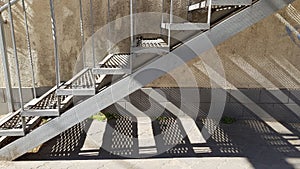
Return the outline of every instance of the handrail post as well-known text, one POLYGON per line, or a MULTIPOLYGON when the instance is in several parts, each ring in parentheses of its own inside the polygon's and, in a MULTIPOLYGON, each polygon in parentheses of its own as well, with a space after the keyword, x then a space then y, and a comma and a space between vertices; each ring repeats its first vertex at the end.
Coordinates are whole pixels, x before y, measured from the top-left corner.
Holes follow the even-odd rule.
MULTIPOLYGON (((13 16, 12 12, 11 5, 10 1, 8 1, 8 10, 10 22, 11 37, 13 48, 15 60, 16 68, 15 66, 16 75, 17 73, 18 87, 19 96, 21 107, 21 111, 24 111, 23 95, 22 91, 21 74, 20 76, 19 62, 17 49, 15 35, 14 24, 13 20, 13 16)), ((22 127, 25 133, 26 127, 25 117, 21 117, 22 127)))
POLYGON ((6 99, 8 106, 9 113, 14 112, 13 98, 11 84, 11 80, 9 68, 9 64, 7 58, 7 53, 5 37, 4 28, 3 23, 4 25, 4 21, 1 14, 0 19, 0 38, 1 36, 0 43, 0 48, 2 59, 2 64, 4 73, 4 77, 6 90, 6 99))
POLYGON ((188 23, 189 21, 189 12, 190 0, 188 0, 187 5, 187 11, 186 16, 188 23))
POLYGON ((107 1, 108 4, 107 9, 108 7, 107 11, 108 9, 107 18, 107 22, 108 26, 107 24, 108 28, 108 47, 109 49, 108 54, 112 54, 110 53, 111 51, 111 47, 112 49, 111 42, 111 30, 110 15, 110 0, 107 1))
POLYGON ((94 32, 95 34, 94 29, 94 18, 93 14, 94 16, 93 11, 93 0, 90 0, 90 15, 91 19, 90 17, 91 21, 90 21, 92 32, 92 38, 91 36, 92 40, 92 52, 93 68, 97 67, 96 66, 96 62, 95 53, 95 45, 94 32))
POLYGON ((208 0, 209 4, 208 5, 208 14, 207 23, 210 27, 211 17, 212 3, 212 0, 208 0))
POLYGON ((131 42, 129 43, 131 43, 130 48, 130 58, 129 63, 130 61, 129 65, 130 63, 130 74, 132 71, 133 65, 132 61, 133 63, 133 58, 134 56, 133 51, 134 53, 133 48, 135 47, 134 34, 134 23, 133 8, 133 0, 130 0, 130 38, 131 42))
POLYGON ((85 54, 84 44, 85 44, 84 40, 85 41, 84 33, 83 18, 83 13, 82 0, 79 0, 80 16, 80 25, 81 39, 82 45, 81 43, 82 47, 82 49, 81 53, 82 51, 82 56, 83 68, 87 67, 86 66, 86 62, 85 64, 86 61, 85 54))
MULTIPOLYGON (((59 60, 58 47, 57 38, 56 29, 55 12, 54 5, 53 1, 55 0, 50 0, 50 6, 51 16, 52 26, 52 30, 54 45, 54 53, 55 61, 56 77, 56 86, 58 90, 60 86, 60 65, 59 60)), ((59 111, 60 111, 60 107, 61 105, 60 100, 60 96, 57 96, 57 106, 59 111)))
POLYGON ((171 44, 171 25, 173 22, 173 0, 171 0, 170 3, 170 17, 169 15, 170 19, 169 17, 169 22, 168 37, 168 46, 170 50, 171 44))
POLYGON ((163 29, 162 27, 164 23, 164 0, 161 0, 162 5, 161 14, 161 20, 160 31, 160 35, 162 35, 162 30, 163 32, 162 28, 163 29))
POLYGON ((35 82, 36 84, 35 75, 34 66, 32 53, 31 46, 31 42, 29 32, 28 22, 26 8, 25 9, 25 4, 24 0, 22 0, 22 4, 24 15, 24 19, 26 31, 26 36, 28 52, 29 57, 30 61, 31 71, 32 80, 33 94, 34 98, 37 98, 36 89, 36 87, 35 82))

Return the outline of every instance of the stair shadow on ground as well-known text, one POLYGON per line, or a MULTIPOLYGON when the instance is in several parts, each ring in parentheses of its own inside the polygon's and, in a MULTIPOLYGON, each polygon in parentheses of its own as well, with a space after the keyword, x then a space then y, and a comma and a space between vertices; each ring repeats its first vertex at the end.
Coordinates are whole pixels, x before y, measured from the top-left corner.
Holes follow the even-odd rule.
MULTIPOLYGON (((152 129, 155 140, 155 147, 158 153, 147 156, 143 156, 139 154, 138 129, 136 119, 131 113, 117 105, 111 106, 105 110, 111 113, 119 113, 119 118, 108 120, 104 134, 101 148, 81 151, 83 145, 86 138, 86 132, 93 120, 89 119, 75 126, 44 144, 40 149, 38 153, 28 153, 17 160, 90 160, 113 159, 155 158, 159 158, 218 157, 245 157, 256 168, 264 168, 276 165, 282 168, 294 168, 284 160, 287 158, 300 158, 300 153, 296 146, 291 144, 282 134, 278 133, 271 128, 263 121, 248 111, 250 119, 238 120, 231 124, 226 124, 220 123, 218 126, 214 120, 204 118, 205 113, 200 112, 196 120, 196 124, 201 132, 203 128, 211 133, 211 137, 204 143, 196 143, 192 144, 186 134, 181 122, 170 112, 161 107, 157 104, 152 102, 148 102, 139 97, 132 97, 140 99, 131 99, 132 104, 140 110, 144 112, 151 107, 151 111, 147 111, 152 121, 152 129), (83 152, 86 155, 78 155, 83 152)), ((300 123, 298 118, 293 121, 279 122, 291 130, 295 136, 299 136, 300 123)), ((181 103, 174 101, 173 104, 179 107, 181 103)), ((148 98, 145 100, 152 100, 148 98)), ((264 108, 267 112, 267 108, 264 108)))
MULTIPOLYGON (((153 132, 155 136, 162 134, 162 137, 155 137, 156 147, 161 154, 156 155, 147 158, 176 158, 197 157, 244 157, 248 159, 253 166, 261 167, 274 165, 274 160, 278 166, 291 167, 284 159, 288 157, 295 158, 300 158, 299 151, 279 134, 268 127, 264 122, 257 119, 243 120, 239 120, 232 124, 220 124, 206 143, 198 144, 191 144, 185 133, 181 123, 169 114, 165 114, 168 118, 163 122, 156 120, 152 122, 153 128, 153 132), (168 132, 164 131, 168 127, 168 132)), ((88 120, 75 126, 44 144, 37 154, 28 153, 17 160, 85 160, 108 159, 130 159, 138 157, 137 126, 132 119, 123 117, 123 120, 110 120, 107 124, 103 142, 105 148, 85 151, 85 154, 97 152, 98 155, 84 156, 79 155, 80 151, 85 139, 84 127, 88 127, 92 120, 88 120)), ((197 119, 196 123, 199 128, 202 128, 204 120, 197 119)), ((206 121, 208 125, 207 130, 215 124, 211 121, 206 121)))

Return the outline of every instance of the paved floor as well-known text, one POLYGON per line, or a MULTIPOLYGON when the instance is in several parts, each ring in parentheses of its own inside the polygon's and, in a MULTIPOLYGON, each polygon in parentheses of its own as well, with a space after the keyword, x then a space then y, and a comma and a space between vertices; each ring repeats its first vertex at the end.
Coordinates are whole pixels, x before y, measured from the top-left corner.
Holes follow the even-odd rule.
POLYGON ((249 169, 253 167, 246 158, 227 158, 210 157, 206 158, 186 158, 158 159, 136 160, 103 160, 81 161, 47 161, 31 162, 33 161, 27 162, 1 162, 0 167, 9 169, 18 168, 39 168, 43 169, 54 168, 61 168, 65 169, 70 168, 74 169, 79 168, 86 168, 93 169, 100 168, 109 169, 113 168, 122 169, 143 169, 141 168, 152 169, 154 168, 159 169, 175 169, 179 168, 192 169, 206 168, 208 169, 219 168, 242 169, 249 169))
MULTIPOLYGON (((187 137, 183 138, 184 141, 170 149, 166 144, 156 145, 162 153, 145 159, 127 159, 136 157, 139 149, 137 140, 131 139, 132 145, 126 147, 126 142, 120 138, 118 142, 112 141, 117 138, 112 135, 115 135, 107 129, 104 134, 103 148, 97 149, 88 149, 82 150, 85 134, 82 124, 75 127, 63 134, 45 144, 37 154, 28 154, 18 159, 18 162, 8 163, 4 163, 0 165, 6 165, 10 167, 17 167, 26 164, 25 166, 35 168, 40 165, 44 167, 57 167, 66 168, 76 166, 80 168, 89 163, 89 166, 96 168, 103 166, 109 168, 113 166, 127 168, 153 168, 155 164, 159 168, 195 168, 199 167, 210 168, 242 168, 300 168, 300 162, 299 143, 293 146, 288 140, 293 140, 294 136, 287 137, 277 133, 271 129, 262 121, 254 119, 252 120, 239 120, 232 124, 221 124, 212 136, 206 143, 198 144, 191 144, 187 137), (131 154, 125 154, 117 156, 125 152, 131 152, 131 154), (125 146, 123 147, 116 147, 117 144, 125 146), (34 162, 29 160, 36 160, 34 162)), ((165 134, 165 140, 158 140, 163 138, 155 137, 157 143, 168 143, 168 140, 176 141, 176 137, 165 134)), ((178 132, 184 133, 183 127, 179 123, 178 132)), ((116 126, 115 122, 108 122, 107 125, 116 126)), ((300 123, 295 124, 285 124, 295 126, 300 127, 300 123)), ((169 132, 176 135, 175 129, 169 132)), ((176 125, 175 121, 172 125, 176 125)))
MULTIPOLYGON (((275 109, 271 106, 259 104, 242 105, 249 110, 239 109, 234 110, 236 114, 247 113, 244 117, 230 124, 218 123, 216 117, 207 118, 208 114, 203 111, 200 104, 200 111, 193 105, 176 101, 176 96, 167 100, 162 97, 159 92, 143 90, 130 95, 130 103, 125 100, 102 111, 111 117, 107 121, 88 119, 64 132, 42 145, 37 153, 28 153, 13 162, 0 162, 0 168, 87 168, 142 168, 256 168, 260 169, 271 168, 283 169, 288 168, 300 168, 300 119, 287 109, 275 109), (198 113, 194 122, 192 117, 194 108, 198 113), (282 121, 282 115, 287 118, 282 121)), ((232 109, 225 109, 224 115, 232 115, 232 109)))
MULTIPOLYGON (((157 95, 152 94, 150 96, 145 94, 141 97, 131 97, 131 103, 121 102, 110 107, 103 111, 114 117, 107 121, 100 121, 89 119, 75 126, 44 144, 37 153, 28 153, 16 160, 18 162, 9 162, 1 163, 0 167, 6 167, 11 168, 24 166, 35 168, 39 167, 44 168, 83 168, 87 165, 92 168, 197 168, 276 168, 280 169, 285 168, 300 168, 300 120, 297 118, 290 118, 285 121, 281 121, 276 118, 266 118, 266 113, 270 113, 269 111, 257 113, 248 112, 247 119, 238 119, 233 124, 217 123, 215 120, 203 118, 207 115, 199 113, 194 123, 189 123, 190 120, 188 110, 185 110, 186 114, 181 115, 179 110, 176 109, 177 103, 171 102, 158 103, 155 99, 159 99, 157 95)), ((276 115, 280 116, 280 112, 276 115)))
MULTIPOLYGON (((120 125, 120 121, 110 119, 109 123, 89 120, 73 128, 48 142, 44 144, 39 152, 35 154, 27 154, 20 158, 14 162, 0 162, 0 168, 84 168, 88 166, 90 168, 196 168, 240 168, 265 168, 276 168, 280 169, 287 168, 300 168, 300 162, 299 143, 292 145, 295 136, 291 135, 286 136, 278 133, 266 125, 266 123, 257 119, 250 120, 239 120, 232 124, 221 124, 212 136, 206 143, 194 144, 190 143, 188 137, 184 137, 179 144, 168 150, 161 150, 169 147, 165 144, 157 145, 160 143, 167 143, 171 140, 176 141, 175 137, 171 135, 176 135, 175 129, 183 134, 184 130, 180 123, 173 121, 172 125, 178 125, 178 129, 173 128, 169 135, 165 133, 163 138, 155 137, 156 146, 161 153, 144 159, 128 159, 135 157, 139 151, 138 140, 131 139, 126 141, 134 143, 126 147, 126 142, 120 138, 116 141, 116 136, 113 130, 108 130, 109 126, 115 126, 120 125), (106 125, 106 129, 103 136, 104 140, 100 149, 92 149, 93 145, 87 146, 82 149, 87 142, 88 135, 84 128, 90 125, 90 123, 101 123, 106 125), (131 152, 131 154, 125 154, 117 156, 125 152, 131 152), (118 148, 117 144, 125 146, 118 148)), ((285 123, 286 126, 290 125, 296 127, 295 129, 299 132, 300 127, 300 123, 285 123)), ((135 129, 128 133, 123 133, 125 135, 136 132, 135 129)), ((201 125, 201 121, 197 121, 197 125, 201 125)), ((159 129, 154 129, 154 133, 158 132, 159 129)), ((132 128, 137 127, 132 124, 132 128)))

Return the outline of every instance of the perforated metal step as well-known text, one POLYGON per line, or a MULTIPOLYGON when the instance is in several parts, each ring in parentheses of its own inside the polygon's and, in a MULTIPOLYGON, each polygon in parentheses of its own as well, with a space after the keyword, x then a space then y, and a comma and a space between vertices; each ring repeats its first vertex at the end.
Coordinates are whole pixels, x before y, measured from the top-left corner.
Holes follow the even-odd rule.
MULTIPOLYGON (((253 1, 251 0, 212 0, 212 9, 223 10, 227 8, 228 7, 238 7, 252 5, 253 1)), ((188 12, 190 12, 201 9, 207 9, 208 5, 207 1, 200 1, 202 2, 192 4, 188 6, 188 12)))
POLYGON ((176 30, 206 30, 210 29, 210 25, 207 23, 195 23, 187 22, 185 23, 163 23, 161 24, 161 28, 165 29, 176 30))
MULTIPOLYGON (((212 0, 208 0, 206 1, 202 1, 198 3, 190 5, 187 8, 187 12, 190 12, 198 9, 202 9, 207 16, 206 15, 207 18, 205 22, 203 21, 192 23, 188 21, 179 23, 177 22, 174 23, 173 20, 173 4, 171 4, 170 9, 170 16, 169 23, 162 23, 161 26, 162 29, 166 29, 169 30, 168 36, 170 36, 170 31, 173 30, 177 31, 182 30, 192 31, 193 30, 206 30, 210 29, 211 18, 212 10, 212 0)), ((167 40, 170 41, 170 40, 171 39, 167 40)))
POLYGON ((94 76, 89 68, 83 70, 76 75, 57 90, 57 95, 60 96, 68 95, 79 96, 91 96, 96 94, 96 77, 94 76))
POLYGON ((128 53, 120 53, 118 54, 111 54, 106 57, 103 61, 99 63, 99 67, 92 70, 93 74, 102 75, 112 75, 116 74, 120 75, 125 74, 130 74, 131 72, 130 63, 130 59, 131 55, 128 53))
POLYGON ((165 54, 169 52, 169 47, 167 43, 161 38, 146 38, 141 37, 137 38, 135 46, 132 49, 134 53, 150 53, 165 54))
POLYGON ((252 0, 212 0, 212 5, 228 6, 243 5, 250 5, 252 4, 252 0))
POLYGON ((17 112, 10 114, 0 120, 0 136, 24 136, 26 132, 27 131, 33 128, 39 122, 40 118, 38 117, 25 117, 25 120, 26 126, 25 130, 23 129, 22 124, 21 110, 18 110, 17 112))
POLYGON ((21 116, 59 116, 61 111, 62 112, 65 111, 70 105, 72 101, 73 96, 59 96, 60 101, 61 105, 60 104, 60 109, 58 109, 58 103, 56 93, 56 87, 54 87, 37 100, 33 101, 26 106, 21 114, 23 115, 21 116))
MULTIPOLYGON (((176 23, 161 23, 161 28, 164 29, 175 31, 185 30, 189 31, 196 30, 206 30, 210 29, 210 21, 209 21, 205 23, 194 23, 190 22, 176 23)), ((212 4, 211 9, 213 9, 216 11, 229 10, 233 8, 237 8, 243 6, 251 5, 252 4, 252 0, 212 0, 212 4)), ((207 10, 209 4, 208 1, 201 1, 201 2, 188 6, 188 12, 201 9, 203 10, 207 10)))
POLYGON ((188 8, 188 12, 193 11, 198 9, 202 9, 207 7, 207 5, 206 1, 201 1, 201 2, 189 5, 188 8))

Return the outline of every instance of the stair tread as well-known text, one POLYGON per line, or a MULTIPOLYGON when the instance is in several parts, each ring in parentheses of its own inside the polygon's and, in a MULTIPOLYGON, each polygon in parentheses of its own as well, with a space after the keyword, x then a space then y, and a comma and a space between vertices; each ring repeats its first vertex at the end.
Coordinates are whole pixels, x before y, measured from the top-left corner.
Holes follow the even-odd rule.
MULTIPOLYGON (((2 119, 0 122, 0 136, 21 136, 25 135, 25 132, 22 126, 22 121, 21 110, 19 110, 15 112, 11 114, 10 114, 6 117, 2 118, 2 119)), ((29 117, 25 117, 26 129, 29 129, 34 127, 39 119, 39 117, 35 117, 31 116, 29 117)))
POLYGON ((196 23, 188 22, 184 22, 182 23, 162 23, 161 27, 164 29, 179 30, 208 30, 210 28, 210 24, 206 23, 196 23))
POLYGON ((168 44, 161 38, 145 38, 139 37, 141 38, 138 38, 136 47, 149 48, 167 48, 168 46, 168 44))
POLYGON ((85 68, 87 69, 84 69, 78 73, 71 79, 62 86, 57 90, 57 95, 61 96, 70 95, 94 95, 96 92, 96 86, 97 88, 96 82, 99 77, 92 74, 92 72, 90 68, 85 68))
POLYGON ((114 54, 104 63, 100 65, 100 68, 129 68, 130 60, 130 56, 132 56, 128 53, 117 53, 119 54, 114 54))
MULTIPOLYGON (((131 72, 131 62, 130 64, 131 54, 129 53, 118 53, 114 54, 111 54, 107 56, 98 64, 100 66, 96 68, 93 68, 93 71, 92 71, 94 75, 98 75, 98 77, 100 77, 102 75, 114 75, 112 74, 119 75, 130 74, 131 72)), ((103 79, 103 77, 96 80, 97 82, 99 79, 103 79)))
POLYGON ((227 6, 242 5, 250 5, 252 4, 252 0, 212 0, 212 5, 218 5, 222 6, 220 5, 225 6, 225 5, 227 6))

